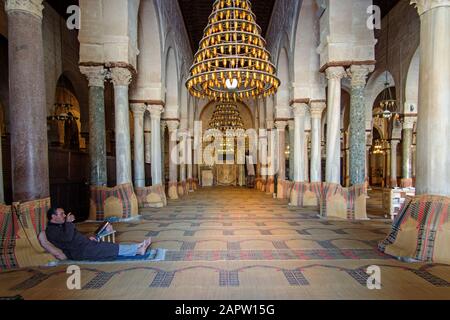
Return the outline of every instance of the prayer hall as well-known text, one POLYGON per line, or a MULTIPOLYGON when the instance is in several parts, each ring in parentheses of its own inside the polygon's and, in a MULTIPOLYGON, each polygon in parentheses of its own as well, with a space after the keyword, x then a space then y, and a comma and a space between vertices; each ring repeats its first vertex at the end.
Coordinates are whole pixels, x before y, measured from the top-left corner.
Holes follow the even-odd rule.
POLYGON ((0 300, 450 300, 450 0, 0 0, 0 300))

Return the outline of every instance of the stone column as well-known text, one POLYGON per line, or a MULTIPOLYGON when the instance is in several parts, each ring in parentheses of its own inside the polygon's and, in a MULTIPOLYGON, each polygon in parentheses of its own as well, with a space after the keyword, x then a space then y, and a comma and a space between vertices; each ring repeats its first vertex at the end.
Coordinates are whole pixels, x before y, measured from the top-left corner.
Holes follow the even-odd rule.
POLYGON ((322 179, 321 174, 321 122, 323 110, 326 108, 326 103, 322 101, 318 102, 312 101, 310 110, 311 114, 311 155, 310 178, 311 182, 321 182, 322 179))
POLYGON ((187 174, 187 178, 189 182, 188 185, 188 191, 194 191, 193 182, 193 160, 192 156, 193 154, 192 149, 193 141, 193 137, 189 134, 187 138, 186 145, 187 154, 186 155, 187 174))
POLYGON ((50 196, 49 184, 47 125, 46 118, 47 114, 42 27, 42 0, 19 1, 15 0, 7 0, 5 10, 8 16, 9 85, 9 96, 11 143, 11 154, 13 201, 22 201, 43 199, 50 196))
POLYGON ((107 171, 106 148, 106 137, 104 101, 104 83, 106 74, 106 70, 101 66, 97 67, 80 67, 80 71, 87 77, 89 84, 89 147, 90 169, 90 184, 94 186, 107 186, 107 171))
POLYGON ((178 194, 181 195, 185 195, 186 189, 185 191, 186 181, 186 159, 187 133, 185 129, 181 129, 179 134, 180 142, 178 146, 179 154, 179 162, 180 160, 179 167, 179 179, 180 183, 178 187, 178 194))
POLYGON ((305 182, 305 174, 304 176, 305 168, 304 157, 306 140, 305 133, 305 118, 308 107, 308 105, 304 103, 296 103, 292 106, 292 110, 294 115, 295 128, 294 147, 294 174, 293 181, 298 182, 305 182))
POLYGON ((328 80, 327 121, 326 153, 326 182, 340 184, 340 144, 340 130, 341 86, 341 80, 346 74, 346 73, 343 67, 329 67, 326 71, 326 75, 328 80))
POLYGON ((161 114, 164 110, 162 106, 158 105, 151 105, 147 107, 150 113, 151 121, 151 167, 152 185, 157 185, 162 184, 162 177, 161 158, 162 154, 161 139, 160 135, 161 131, 161 114))
POLYGON ((178 175, 177 168, 178 154, 177 141, 176 137, 179 124, 179 120, 170 120, 166 122, 169 132, 169 188, 168 192, 169 194, 169 198, 174 200, 178 198, 178 190, 177 192, 178 184, 178 175))
POLYGON ((370 150, 372 146, 370 145, 366 145, 366 153, 365 168, 366 182, 366 186, 369 191, 370 188, 370 179, 369 174, 370 160, 370 150))
POLYGON ((146 110, 146 105, 142 103, 137 103, 130 106, 133 113, 134 121, 134 187, 141 188, 145 188, 145 163, 144 154, 145 156, 144 147, 144 114, 146 110))
POLYGON ((409 117, 405 117, 405 120, 403 125, 402 136, 402 178, 401 183, 402 187, 412 187, 412 142, 413 134, 414 118, 409 117))
POLYGON ((286 180, 285 159, 286 161, 285 152, 285 130, 287 125, 287 121, 277 121, 276 120, 275 125, 277 129, 278 138, 277 142, 278 148, 277 147, 278 153, 278 172, 279 180, 286 180))
POLYGON ((294 181, 295 162, 294 158, 295 142, 295 122, 294 120, 290 120, 288 121, 289 135, 289 179, 290 181, 294 181))
POLYGON ((132 73, 126 68, 122 68, 118 67, 111 70, 111 76, 114 87, 115 109, 115 132, 116 154, 116 184, 119 185, 133 182, 132 181, 131 164, 130 126, 129 123, 129 101, 128 97, 129 85, 132 79, 132 73))
POLYGON ((350 117, 350 153, 349 155, 350 159, 349 163, 350 171, 350 185, 357 185, 364 184, 365 178, 365 148, 366 144, 365 129, 365 88, 367 75, 375 68, 372 66, 358 66, 354 65, 350 67, 348 74, 351 78, 351 94, 350 117))
POLYGON ((392 188, 397 187, 397 149, 398 143, 401 141, 397 140, 391 140, 391 163, 390 170, 391 168, 390 175, 390 187, 392 188))
POLYGON ((304 178, 307 183, 309 180, 309 146, 310 132, 305 132, 304 134, 305 138, 304 145, 304 178))
POLYGON ((450 146, 449 142, 450 130, 450 65, 449 61, 450 41, 449 37, 450 23, 450 0, 415 0, 411 1, 417 4, 421 22, 420 33, 420 58, 419 101, 417 132, 417 142, 416 195, 428 194, 450 196, 450 146))
POLYGON ((266 193, 274 193, 274 177, 276 168, 275 167, 275 163, 274 158, 275 154, 274 149, 275 140, 273 126, 273 121, 267 121, 267 147, 268 157, 267 176, 266 193))
POLYGON ((144 149, 145 155, 145 163, 150 164, 151 164, 151 118, 149 113, 145 114, 144 115, 144 139, 145 151, 144 149))
POLYGON ((161 178, 162 184, 164 184, 165 186, 166 181, 165 174, 166 170, 165 165, 165 131, 167 124, 165 121, 161 121, 159 131, 160 129, 160 139, 161 159, 160 163, 161 171, 161 178))

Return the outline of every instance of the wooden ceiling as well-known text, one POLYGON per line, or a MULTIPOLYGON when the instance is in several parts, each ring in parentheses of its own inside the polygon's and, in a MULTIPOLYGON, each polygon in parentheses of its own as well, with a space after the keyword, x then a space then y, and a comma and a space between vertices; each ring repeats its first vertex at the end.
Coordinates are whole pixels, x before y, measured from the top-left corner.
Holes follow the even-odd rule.
MULTIPOLYGON (((192 49, 194 53, 198 50, 199 43, 202 38, 204 30, 208 22, 208 18, 212 11, 214 0, 178 0, 182 13, 187 31, 189 35, 192 49)), ((262 29, 263 36, 265 36, 270 20, 275 1, 276 0, 251 0, 253 13, 256 15, 257 23, 262 29)))

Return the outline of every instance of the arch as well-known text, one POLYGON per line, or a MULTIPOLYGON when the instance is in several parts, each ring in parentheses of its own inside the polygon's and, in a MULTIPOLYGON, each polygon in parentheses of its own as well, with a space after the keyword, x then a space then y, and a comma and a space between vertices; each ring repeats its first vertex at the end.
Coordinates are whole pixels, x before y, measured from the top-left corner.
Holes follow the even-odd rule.
POLYGON ((419 81, 420 59, 420 48, 417 48, 415 53, 411 60, 408 70, 404 93, 405 91, 405 108, 404 113, 418 113, 419 85, 419 81))
MULTIPOLYGON (((385 83, 388 83, 388 87, 395 87, 395 81, 392 75, 389 71, 383 71, 379 70, 374 72, 369 79, 367 83, 365 94, 366 106, 366 123, 372 123, 372 112, 375 101, 381 92, 386 89, 385 83)), ((366 129, 372 129, 370 128, 366 125, 366 129)))
POLYGON ((167 52, 165 64, 166 69, 165 76, 165 97, 166 109, 164 113, 166 118, 179 118, 179 92, 178 71, 177 62, 175 50, 171 47, 169 47, 167 52))
POLYGON ((162 61, 162 41, 158 15, 155 1, 151 0, 141 0, 138 18, 138 43, 140 53, 138 57, 137 64, 138 76, 136 80, 132 82, 132 86, 130 92, 130 96, 132 100, 163 100, 162 79, 163 66, 162 61))
POLYGON ((69 72, 64 72, 58 79, 55 90, 55 97, 50 116, 55 115, 71 115, 75 118, 64 121, 58 120, 50 120, 49 141, 50 145, 64 146, 71 149, 85 148, 85 142, 81 135, 81 117, 82 117, 79 100, 78 101, 72 81, 68 77, 69 72))
MULTIPOLYGON (((245 129, 255 128, 254 118, 252 112, 250 108, 246 103, 242 102, 236 102, 237 105, 240 111, 242 119, 244 123, 245 129)), ((199 121, 202 121, 202 127, 203 131, 207 130, 209 121, 214 110, 216 105, 221 103, 220 102, 212 101, 205 105, 199 113, 199 121)))
POLYGON ((289 107, 290 103, 290 90, 289 85, 290 81, 289 68, 289 61, 288 52, 286 48, 282 47, 280 51, 278 56, 277 63, 278 76, 281 82, 280 86, 276 95, 275 96, 276 108, 276 112, 280 108, 284 109, 289 107))

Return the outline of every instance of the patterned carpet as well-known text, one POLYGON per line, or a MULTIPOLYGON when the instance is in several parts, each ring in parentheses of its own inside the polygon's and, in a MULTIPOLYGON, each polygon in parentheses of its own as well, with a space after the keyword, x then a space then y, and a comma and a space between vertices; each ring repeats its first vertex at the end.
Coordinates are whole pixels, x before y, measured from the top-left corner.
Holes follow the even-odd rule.
MULTIPOLYGON (((138 221, 116 225, 118 242, 139 242, 147 235, 153 238, 152 248, 167 248, 165 261, 140 263, 87 265, 81 266, 82 290, 68 290, 66 286, 66 266, 50 268, 37 268, 0 273, 0 297, 21 295, 26 299, 450 299, 450 266, 418 263, 410 264, 395 260, 379 252, 375 246, 390 231, 390 220, 384 220, 382 215, 376 215, 377 219, 355 222, 318 219, 317 210, 289 207, 286 201, 274 199, 269 195, 251 189, 218 187, 210 189, 201 189, 176 201, 170 201, 167 207, 160 209, 149 209, 141 212, 142 218, 138 221), (367 266, 378 265, 381 270, 381 290, 369 290, 366 284, 369 276, 366 272, 367 266)), ((89 233, 96 229, 96 224, 85 224, 77 225, 84 232, 89 233)))

